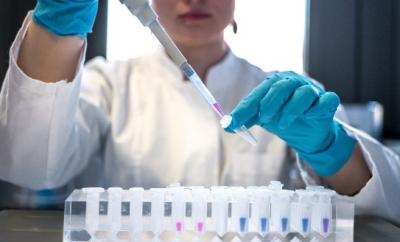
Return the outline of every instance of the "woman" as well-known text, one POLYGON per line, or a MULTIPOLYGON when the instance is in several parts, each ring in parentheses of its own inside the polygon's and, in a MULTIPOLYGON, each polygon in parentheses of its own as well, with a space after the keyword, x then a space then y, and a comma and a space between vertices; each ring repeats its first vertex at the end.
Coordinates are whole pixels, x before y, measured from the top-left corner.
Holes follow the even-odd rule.
POLYGON ((110 63, 98 57, 83 68, 86 34, 90 32, 96 13, 97 1, 87 0, 63 2, 40 0, 33 13, 29 14, 11 49, 10 65, 1 94, 0 150, 3 157, 0 178, 33 189, 47 188, 60 186, 74 179, 82 186, 133 186, 156 187, 179 181, 186 185, 259 185, 275 179, 285 180, 292 178, 289 172, 290 163, 286 151, 287 144, 297 152, 308 167, 333 189, 344 195, 352 195, 359 208, 397 220, 400 212, 394 201, 399 201, 398 195, 386 191, 400 186, 395 177, 399 168, 398 157, 370 137, 333 119, 339 100, 334 93, 327 92, 304 77, 291 72, 268 74, 234 55, 225 42, 223 35, 224 28, 233 22, 234 0, 154 0, 153 5, 167 31, 226 111, 232 110, 232 121, 226 131, 230 131, 243 124, 251 128, 260 143, 255 147, 243 142, 239 137, 222 131, 217 117, 162 49, 152 55, 126 61, 110 63))

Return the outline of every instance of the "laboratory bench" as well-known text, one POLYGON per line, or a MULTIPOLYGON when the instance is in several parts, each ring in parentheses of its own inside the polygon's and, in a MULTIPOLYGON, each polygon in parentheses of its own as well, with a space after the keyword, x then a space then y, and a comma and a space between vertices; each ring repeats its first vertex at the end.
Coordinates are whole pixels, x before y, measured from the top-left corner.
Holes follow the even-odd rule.
MULTIPOLYGON (((24 241, 35 242, 62 242, 63 212, 59 211, 24 210, 4 210, 0 212, 0 242, 20 242, 24 241)), ((355 221, 354 242, 400 242, 400 227, 397 226, 381 218, 370 216, 356 216, 355 221)))

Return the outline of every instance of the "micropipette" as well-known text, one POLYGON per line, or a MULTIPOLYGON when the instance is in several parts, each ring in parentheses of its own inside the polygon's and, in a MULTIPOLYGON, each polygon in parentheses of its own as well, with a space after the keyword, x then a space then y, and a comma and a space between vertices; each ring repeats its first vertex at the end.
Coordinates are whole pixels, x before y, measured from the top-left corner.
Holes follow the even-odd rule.
MULTIPOLYGON (((225 115, 220 105, 208 89, 204 84, 199 76, 180 51, 160 23, 157 15, 152 8, 147 0, 120 0, 121 3, 125 4, 132 14, 138 18, 145 27, 149 27, 153 33, 164 47, 167 52, 175 64, 178 65, 184 74, 194 85, 207 102, 211 105, 213 109, 218 115, 222 119, 225 115)), ((257 141, 244 125, 234 131, 241 137, 250 143, 256 145, 257 141)))

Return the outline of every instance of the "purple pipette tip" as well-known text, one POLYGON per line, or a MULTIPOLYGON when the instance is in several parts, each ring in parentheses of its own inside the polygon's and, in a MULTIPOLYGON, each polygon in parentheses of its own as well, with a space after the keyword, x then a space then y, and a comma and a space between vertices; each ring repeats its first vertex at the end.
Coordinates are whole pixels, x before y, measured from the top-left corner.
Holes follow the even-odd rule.
POLYGON ((221 119, 224 115, 224 112, 223 112, 221 107, 219 103, 217 102, 212 105, 214 110, 220 117, 221 119))

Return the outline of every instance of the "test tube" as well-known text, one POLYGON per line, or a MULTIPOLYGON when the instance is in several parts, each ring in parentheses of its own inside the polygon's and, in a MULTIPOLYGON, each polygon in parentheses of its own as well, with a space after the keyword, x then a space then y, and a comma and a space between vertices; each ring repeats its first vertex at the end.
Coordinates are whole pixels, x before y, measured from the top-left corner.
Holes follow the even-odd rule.
POLYGON ((315 193, 308 190, 296 190, 295 192, 297 199, 297 201, 293 202, 292 201, 291 208, 292 227, 303 236, 306 237, 310 232, 311 224, 312 210, 311 205, 313 194, 315 193))
POLYGON ((283 185, 279 182, 272 182, 268 188, 272 191, 271 202, 271 227, 273 227, 275 231, 279 233, 285 237, 289 232, 290 222, 290 198, 294 191, 282 190, 283 185))
POLYGON ((130 188, 129 190, 130 206, 130 217, 132 233, 135 235, 141 233, 143 230, 143 197, 144 189, 140 187, 136 187, 134 188, 130 188))
POLYGON ((86 196, 86 201, 85 199, 86 205, 85 224, 88 231, 91 236, 93 237, 95 232, 98 230, 99 220, 99 201, 100 193, 104 192, 104 189, 99 187, 89 187, 87 188, 83 188, 82 191, 86 196))
POLYGON ((238 231, 241 236, 248 232, 249 207, 248 194, 247 190, 242 188, 238 188, 233 190, 232 193, 232 219, 234 227, 235 230, 238 231))
POLYGON ((155 236, 155 240, 157 241, 159 240, 158 236, 163 232, 164 205, 164 201, 165 189, 161 188, 152 188, 150 189, 151 195, 151 218, 152 230, 155 236))
POLYGON ((209 191, 209 189, 201 188, 195 188, 193 189, 192 190, 192 216, 195 228, 195 230, 199 235, 204 233, 203 232, 206 230, 205 226, 206 222, 207 210, 207 203, 209 191))
MULTIPOLYGON (((242 138, 248 142, 253 145, 255 145, 257 144, 257 140, 255 138, 250 132, 243 124, 242 126, 235 130, 233 131, 237 134, 242 138)), ((221 127, 225 129, 226 128, 231 124, 232 120, 232 116, 223 114, 222 109, 221 112, 221 119, 220 121, 221 127)))
POLYGON ((213 187, 212 186, 211 191, 213 197, 212 210, 212 219, 215 223, 215 229, 216 233, 220 236, 223 236, 227 231, 228 209, 228 205, 229 191, 227 188, 223 187, 213 187))
POLYGON ((110 187, 112 188, 108 188, 107 193, 108 191, 108 211, 107 215, 113 236, 116 237, 121 228, 121 217, 122 197, 122 188, 118 187, 110 187))
POLYGON ((264 237, 269 231, 270 215, 270 199, 271 193, 269 189, 261 188, 256 188, 250 190, 252 194, 251 197, 251 222, 252 226, 257 233, 264 237))
POLYGON ((315 190, 316 197, 317 195, 317 200, 312 203, 314 208, 312 212, 312 229, 324 237, 328 237, 331 231, 332 221, 332 203, 331 198, 336 194, 333 190, 326 189, 315 190))
POLYGON ((186 202, 185 189, 181 187, 177 187, 175 188, 171 188, 172 196, 172 217, 174 222, 175 228, 175 232, 179 234, 183 233, 184 227, 184 221, 186 210, 186 202))

